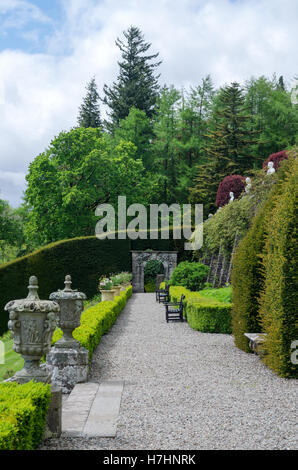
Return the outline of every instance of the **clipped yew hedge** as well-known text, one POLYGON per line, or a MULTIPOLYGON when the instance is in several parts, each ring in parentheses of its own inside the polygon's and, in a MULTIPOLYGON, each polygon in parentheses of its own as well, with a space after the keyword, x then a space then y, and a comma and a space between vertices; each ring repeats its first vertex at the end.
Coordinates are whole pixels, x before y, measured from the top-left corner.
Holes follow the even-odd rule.
POLYGON ((264 281, 261 260, 260 256, 264 248, 265 225, 264 220, 267 211, 272 206, 269 200, 258 213, 253 222, 252 226, 244 238, 240 241, 233 259, 232 277, 231 275, 233 290, 232 299, 233 303, 232 314, 232 329, 236 346, 246 352, 252 352, 249 346, 248 340, 243 334, 249 332, 257 333, 263 331, 258 316, 259 305, 258 300, 264 281))
POLYGON ((267 232, 263 257, 262 257, 265 281, 260 300, 260 318, 263 331, 267 334, 264 346, 266 354, 263 358, 265 364, 283 377, 298 377, 298 365, 293 363, 291 359, 293 345, 298 339, 298 304, 297 300, 298 284, 297 268, 298 246, 298 210, 298 159, 295 159, 287 172, 282 188, 281 194, 272 201, 274 205, 267 219, 267 232))
POLYGON ((231 275, 233 290, 232 301, 233 305, 232 312, 232 329, 236 346, 246 352, 252 352, 249 346, 249 342, 243 333, 259 333, 263 331, 261 320, 259 314, 259 303, 261 292, 264 287, 265 277, 262 262, 262 256, 265 246, 265 239, 267 235, 267 226, 266 219, 270 219, 274 205, 274 201, 278 201, 281 196, 283 183, 287 169, 291 163, 289 160, 285 160, 281 166, 278 175, 280 176, 273 186, 268 196, 254 218, 248 231, 239 244, 233 258, 232 277, 231 275))
POLYGON ((81 237, 52 243, 30 254, 0 266, 0 336, 7 331, 8 313, 3 311, 5 304, 11 300, 26 297, 28 293, 27 287, 30 276, 34 275, 38 277, 40 298, 46 299, 52 291, 53 292, 64 287, 65 274, 71 274, 73 282, 72 286, 85 293, 88 298, 93 297, 98 291, 98 280, 100 276, 123 271, 131 271, 131 250, 144 250, 149 249, 165 251, 179 251, 178 260, 192 255, 191 251, 184 252, 184 239, 178 240, 171 239, 167 240, 117 240, 99 240, 94 235, 90 237, 81 237))
POLYGON ((22 385, 13 382, 11 383, 4 383, 0 384, 0 450, 34 450, 41 442, 46 422, 47 414, 51 398, 50 385, 32 382, 22 385))

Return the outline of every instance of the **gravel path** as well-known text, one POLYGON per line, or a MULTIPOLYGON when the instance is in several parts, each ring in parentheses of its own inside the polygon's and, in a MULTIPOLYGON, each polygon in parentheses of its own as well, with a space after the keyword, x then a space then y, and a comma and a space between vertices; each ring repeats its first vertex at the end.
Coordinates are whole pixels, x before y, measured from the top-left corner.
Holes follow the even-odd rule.
POLYGON ((231 335, 209 334, 196 332, 185 323, 165 323, 164 306, 156 304, 154 294, 134 294, 108 335, 103 337, 93 357, 90 380, 99 382, 110 379, 125 379, 117 436, 115 439, 56 439, 45 441, 41 449, 139 449, 180 450, 219 449, 298 449, 297 408, 297 381, 281 379, 264 366, 257 356, 245 353, 235 348, 231 335))

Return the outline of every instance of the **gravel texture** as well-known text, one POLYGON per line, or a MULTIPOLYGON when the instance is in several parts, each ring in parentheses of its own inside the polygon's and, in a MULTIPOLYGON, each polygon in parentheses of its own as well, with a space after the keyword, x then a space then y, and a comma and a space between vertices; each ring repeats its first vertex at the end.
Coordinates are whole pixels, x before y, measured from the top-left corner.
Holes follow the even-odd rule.
POLYGON ((89 381, 98 382, 111 379, 124 379, 125 383, 116 439, 86 439, 76 438, 52 439, 44 442, 41 449, 109 449, 113 450, 152 449, 166 450, 235 449, 298 449, 297 408, 297 381, 280 378, 264 366, 257 356, 240 351, 234 346, 233 337, 229 335, 199 333, 193 330, 185 323, 166 323, 163 305, 156 303, 154 294, 134 294, 109 333, 103 337, 93 357, 89 381))

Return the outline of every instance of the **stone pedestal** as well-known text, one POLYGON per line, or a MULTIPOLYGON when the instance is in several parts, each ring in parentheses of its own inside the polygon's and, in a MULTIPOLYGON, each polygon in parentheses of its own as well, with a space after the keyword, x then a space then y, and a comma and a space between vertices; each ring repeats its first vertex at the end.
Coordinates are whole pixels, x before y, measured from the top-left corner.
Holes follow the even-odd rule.
POLYGON ((64 395, 70 393, 74 386, 78 383, 86 382, 88 377, 88 372, 89 352, 84 348, 69 348, 53 347, 46 357, 47 370, 51 375, 51 379, 52 383, 61 388, 64 395))
POLYGON ((51 392, 51 400, 48 412, 46 424, 43 437, 44 439, 55 438, 60 438, 62 431, 62 393, 61 388, 52 385, 51 392))

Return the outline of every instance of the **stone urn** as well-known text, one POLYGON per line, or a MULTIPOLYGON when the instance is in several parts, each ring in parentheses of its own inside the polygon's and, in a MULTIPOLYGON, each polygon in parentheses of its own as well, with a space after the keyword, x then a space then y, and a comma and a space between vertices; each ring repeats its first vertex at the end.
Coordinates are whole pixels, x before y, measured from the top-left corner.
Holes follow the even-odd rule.
POLYGON ((114 295, 116 291, 113 289, 111 290, 100 290, 100 291, 102 298, 101 300, 104 301, 112 301, 114 299, 114 295))
POLYGON ((11 381, 15 381, 22 384, 32 380, 38 382, 50 383, 50 375, 46 369, 40 367, 40 360, 50 349, 52 336, 56 326, 56 316, 59 312, 59 305, 55 302, 47 300, 40 300, 38 294, 38 280, 35 276, 31 276, 29 282, 29 292, 26 299, 10 301, 5 307, 5 310, 9 312, 9 318, 8 327, 11 332, 14 343, 13 347, 14 351, 22 355, 25 362, 23 369, 15 374, 11 381))
POLYGON ((51 294, 49 298, 59 304, 60 308, 60 312, 57 318, 57 325, 63 332, 63 337, 55 343, 55 348, 67 348, 71 349, 80 347, 79 341, 75 340, 72 335, 73 332, 80 324, 81 315, 84 308, 83 301, 87 299, 85 294, 71 288, 72 283, 70 275, 67 275, 64 282, 65 286, 64 290, 59 290, 51 294))
POLYGON ((74 386, 78 383, 86 382, 88 377, 88 369, 89 355, 88 350, 81 346, 80 342, 73 338, 72 333, 80 324, 81 315, 84 307, 83 301, 86 299, 86 295, 71 288, 72 283, 71 276, 67 275, 64 282, 65 286, 64 290, 59 290, 50 295, 50 300, 55 300, 60 307, 60 312, 57 319, 57 323, 63 332, 63 337, 55 343, 55 345, 47 355, 46 360, 46 365, 51 374, 52 382, 59 387, 61 387, 63 393, 70 393, 74 386))

